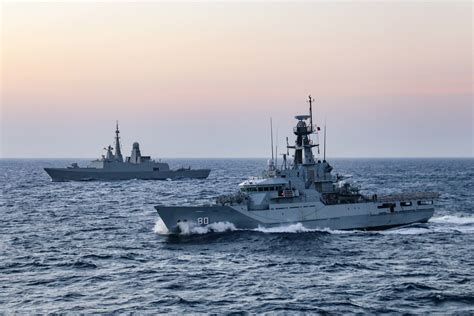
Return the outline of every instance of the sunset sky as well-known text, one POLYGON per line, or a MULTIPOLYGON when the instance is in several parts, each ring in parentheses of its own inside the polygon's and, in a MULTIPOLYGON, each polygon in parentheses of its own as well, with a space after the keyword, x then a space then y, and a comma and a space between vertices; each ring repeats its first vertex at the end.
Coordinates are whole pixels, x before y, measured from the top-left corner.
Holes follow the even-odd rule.
POLYGON ((124 154, 129 154, 132 142, 139 140, 143 154, 159 157, 266 157, 270 156, 269 133, 269 117, 273 118, 274 134, 278 133, 280 153, 295 121, 293 116, 307 112, 306 98, 310 92, 316 100, 315 108, 316 120, 321 126, 327 120, 328 157, 474 157, 473 74, 473 2, 384 1, 380 2, 233 3, 89 2, 76 3, 58 2, 29 3, 1 2, 1 157, 99 157, 104 146, 112 144, 116 119, 120 121, 124 154))

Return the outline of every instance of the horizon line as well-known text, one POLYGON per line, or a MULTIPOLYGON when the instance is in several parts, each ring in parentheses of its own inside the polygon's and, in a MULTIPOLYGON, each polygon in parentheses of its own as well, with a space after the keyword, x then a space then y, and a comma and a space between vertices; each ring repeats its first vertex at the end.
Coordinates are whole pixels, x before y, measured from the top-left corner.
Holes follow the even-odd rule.
MULTIPOLYGON (((402 156, 363 156, 336 156, 325 160, 338 159, 474 159, 474 156, 402 156)), ((152 159, 216 159, 272 159, 267 157, 152 157, 152 159)), ((63 159, 85 159, 96 160, 99 158, 87 157, 0 157, 0 160, 17 159, 21 159, 25 160, 32 159, 52 159, 56 160, 63 159)), ((321 161, 324 159, 316 159, 321 161)))

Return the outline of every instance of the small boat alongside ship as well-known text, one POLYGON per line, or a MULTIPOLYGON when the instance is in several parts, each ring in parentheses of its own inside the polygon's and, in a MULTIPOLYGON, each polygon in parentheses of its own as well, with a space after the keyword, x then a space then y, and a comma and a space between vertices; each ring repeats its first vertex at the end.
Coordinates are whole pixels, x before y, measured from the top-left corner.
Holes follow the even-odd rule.
POLYGON ((148 156, 142 156, 138 142, 133 142, 131 155, 124 159, 121 152, 121 148, 118 123, 117 122, 115 134, 115 152, 113 152, 113 147, 109 145, 106 149, 106 154, 99 159, 91 161, 87 167, 80 167, 76 162, 65 168, 44 168, 47 174, 51 177, 52 181, 81 181, 104 180, 126 180, 135 179, 152 180, 183 179, 187 178, 204 179, 208 177, 210 173, 211 169, 191 169, 191 167, 181 168, 175 170, 171 169, 167 163, 154 161, 148 156))
MULTIPOLYGON (((417 192, 380 196, 375 194, 368 196, 361 194, 359 189, 344 181, 341 177, 332 175, 333 168, 325 158, 325 143, 323 159, 316 159, 313 153, 313 148, 317 147, 319 152, 319 143, 311 139, 311 135, 319 133, 320 128, 313 124, 312 105, 313 100, 310 95, 309 102, 309 114, 295 116, 297 123, 293 130, 296 139, 294 145, 289 145, 287 140, 287 153, 283 155, 283 163, 280 169, 275 166, 272 147, 272 158, 268 163, 268 167, 261 176, 249 179, 241 183, 236 194, 218 197, 215 204, 198 206, 175 206, 157 205, 155 208, 169 232, 178 233, 192 226, 207 226, 218 222, 231 223, 236 229, 245 229, 268 228, 300 223, 307 229, 368 230, 378 230, 416 223, 426 222, 434 215, 434 201, 439 197, 439 193, 427 192, 417 192), (289 161, 289 149, 294 150, 293 160, 289 161)), ((324 144, 326 138, 324 132, 324 144)))

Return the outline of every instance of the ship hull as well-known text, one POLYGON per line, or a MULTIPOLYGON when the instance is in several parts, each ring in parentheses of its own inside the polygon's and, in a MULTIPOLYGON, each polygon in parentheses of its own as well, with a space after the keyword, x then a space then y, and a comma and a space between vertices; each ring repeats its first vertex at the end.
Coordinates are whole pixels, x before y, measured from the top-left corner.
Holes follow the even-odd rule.
POLYGON ((267 228, 290 225, 300 223, 307 229, 357 230, 381 230, 410 224, 427 222, 434 215, 434 209, 433 205, 416 206, 410 209, 400 207, 392 211, 377 209, 377 203, 359 203, 342 205, 324 206, 318 209, 311 207, 302 207, 298 209, 249 211, 245 207, 237 206, 213 206, 191 207, 156 206, 157 211, 167 228, 172 233, 180 232, 179 223, 185 222, 203 226, 217 222, 230 222, 238 229, 255 229, 260 227, 267 228))
POLYGON ((102 181, 125 180, 137 179, 148 180, 187 179, 185 178, 203 179, 207 178, 211 170, 209 169, 183 170, 151 171, 135 171, 131 170, 127 171, 114 171, 91 168, 44 168, 44 169, 54 182, 67 181, 102 181))

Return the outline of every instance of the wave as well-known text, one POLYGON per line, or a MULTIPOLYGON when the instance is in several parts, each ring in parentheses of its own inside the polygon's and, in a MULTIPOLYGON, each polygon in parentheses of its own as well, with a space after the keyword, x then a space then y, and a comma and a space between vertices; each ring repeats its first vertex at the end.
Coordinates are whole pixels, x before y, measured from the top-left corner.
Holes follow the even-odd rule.
MULTIPOLYGON (((203 226, 196 224, 192 222, 179 222, 178 226, 180 230, 180 235, 206 234, 213 232, 221 232, 232 231, 237 230, 234 224, 227 222, 217 222, 213 223, 203 226)), ((168 229, 165 224, 160 217, 156 222, 153 231, 158 234, 163 235, 169 235, 172 233, 168 229)))
MULTIPOLYGON (((334 234, 349 234, 356 233, 359 231, 349 230, 344 231, 342 230, 334 230, 327 228, 322 228, 310 229, 305 227, 302 223, 298 223, 272 227, 264 227, 260 226, 255 229, 237 229, 233 223, 225 221, 227 222, 217 222, 209 224, 205 226, 198 225, 192 222, 180 222, 178 226, 180 230, 180 235, 206 234, 216 232, 241 231, 258 232, 267 234, 288 233, 297 233, 320 232, 334 234)), ((160 217, 156 222, 153 231, 158 234, 163 235, 167 235, 171 234, 160 217)))
POLYGON ((443 223, 456 224, 461 225, 474 224, 474 216, 462 216, 447 215, 439 217, 434 217, 430 219, 430 222, 437 223, 443 223))
POLYGON ((420 224, 413 224, 416 226, 410 226, 400 227, 385 231, 379 233, 386 234, 415 235, 430 233, 459 233, 470 234, 474 233, 474 216, 467 216, 445 215, 438 217, 434 217, 429 220, 428 224, 421 224, 424 226, 420 227, 420 224))
POLYGON ((197 225, 191 222, 179 222, 178 226, 180 230, 180 234, 182 235, 205 234, 215 232, 222 232, 233 231, 237 230, 234 224, 227 222, 217 222, 213 223, 203 226, 197 225))
POLYGON ((386 235, 417 235, 429 233, 435 232, 434 231, 427 227, 426 228, 418 227, 397 227, 399 228, 394 228, 389 230, 379 231, 374 231, 374 233, 378 233, 386 235))
POLYGON ((296 233, 307 232, 311 232, 311 229, 309 229, 305 227, 300 223, 295 223, 297 224, 292 224, 283 226, 273 227, 267 228, 269 227, 263 227, 259 226, 256 230, 255 228, 254 231, 258 231, 264 233, 296 233))
POLYGON ((161 218, 158 218, 153 229, 154 232, 161 235, 167 235, 170 233, 166 226, 161 218))
POLYGON ((264 233, 301 233, 316 232, 320 232, 334 234, 351 234, 357 232, 353 230, 335 230, 327 228, 319 228, 311 229, 307 228, 301 223, 297 223, 295 224, 291 224, 273 227, 262 227, 260 226, 256 229, 253 230, 264 233))

